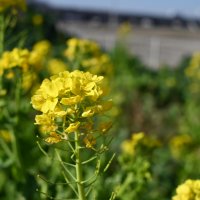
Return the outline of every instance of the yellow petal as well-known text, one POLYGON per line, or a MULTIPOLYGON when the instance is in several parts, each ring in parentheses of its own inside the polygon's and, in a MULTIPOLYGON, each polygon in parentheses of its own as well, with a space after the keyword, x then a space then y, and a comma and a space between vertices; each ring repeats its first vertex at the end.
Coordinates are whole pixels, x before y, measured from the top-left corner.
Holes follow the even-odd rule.
POLYGON ((54 132, 50 133, 50 136, 45 139, 46 142, 52 144, 60 142, 62 140, 60 135, 54 132))

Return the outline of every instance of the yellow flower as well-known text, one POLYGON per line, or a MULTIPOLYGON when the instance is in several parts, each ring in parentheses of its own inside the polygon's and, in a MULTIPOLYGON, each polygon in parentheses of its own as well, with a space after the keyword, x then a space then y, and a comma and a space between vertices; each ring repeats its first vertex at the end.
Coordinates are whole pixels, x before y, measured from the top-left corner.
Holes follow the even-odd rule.
POLYGON ((47 113, 49 111, 53 111, 55 108, 58 102, 59 86, 55 81, 51 81, 47 79, 45 79, 42 83, 42 84, 39 90, 37 90, 37 94, 32 97, 32 103, 34 108, 43 112, 43 113, 47 113))
POLYGON ((40 14, 35 14, 34 16, 33 14, 32 21, 35 26, 39 26, 39 25, 43 24, 44 19, 42 18, 44 17, 40 14))
POLYGON ((85 136, 84 138, 84 142, 87 148, 93 148, 93 147, 96 143, 96 139, 94 138, 92 134, 87 134, 86 138, 85 136))
POLYGON ((43 40, 38 42, 33 46, 33 51, 35 51, 42 55, 47 55, 49 52, 51 48, 51 45, 49 41, 47 40, 43 40))
POLYGON ((62 103, 60 104, 66 105, 70 105, 79 104, 77 103, 81 102, 82 98, 82 96, 81 98, 78 94, 77 96, 75 96, 67 98, 62 98, 60 102, 62 103))
POLYGON ((50 74, 53 75, 57 74, 66 70, 67 70, 68 67, 67 66, 65 63, 58 59, 51 59, 48 61, 48 65, 47 68, 50 74))
POLYGON ((1 130, 0 131, 0 138, 1 138, 7 142, 10 142, 12 140, 12 136, 10 132, 10 131, 3 129, 1 130))
POLYGON ((48 143, 52 144, 57 143, 61 141, 62 141, 61 136, 58 134, 54 132, 52 132, 48 135, 50 136, 48 137, 44 140, 48 143))
POLYGON ((23 71, 27 71, 29 66, 29 59, 30 53, 27 49, 23 49, 15 48, 11 51, 8 51, 4 52, 0 60, 0 64, 3 69, 7 69, 15 67, 21 67, 23 71))
MULTIPOLYGON (((76 71, 70 72, 66 71, 50 77, 50 79, 45 79, 42 83, 40 87, 32 97, 31 101, 33 108, 43 113, 41 115, 37 115, 35 119, 37 124, 41 126, 43 131, 47 132, 57 131, 61 131, 61 126, 64 135, 70 133, 77 132, 81 132, 81 134, 88 134, 92 132, 93 125, 92 124, 94 114, 97 115, 110 109, 112 105, 112 100, 105 101, 103 100, 102 83, 103 77, 94 75, 88 72, 76 71)), ((102 132, 105 132, 109 127, 104 124, 101 128, 102 132)), ((94 142, 91 142, 92 145, 94 142)))
POLYGON ((180 134, 182 135, 179 135, 172 137, 169 144, 171 152, 172 152, 175 157, 179 156, 182 151, 187 145, 192 143, 192 139, 189 135, 185 134, 180 134))
POLYGON ((69 127, 64 130, 69 133, 77 131, 78 127, 80 126, 80 122, 78 121, 79 122, 72 123, 68 126, 69 127))
POLYGON ((40 127, 42 132, 46 133, 48 132, 55 131, 57 129, 57 125, 54 123, 55 117, 53 114, 44 114, 40 115, 36 115, 35 119, 36 123, 35 124, 42 126, 40 127))
POLYGON ((182 184, 177 187, 176 191, 176 195, 172 197, 172 200, 194 200, 199 199, 200 195, 200 180, 189 180, 191 179, 187 180, 182 184))
POLYGON ((121 147, 122 151, 127 154, 134 155, 134 148, 130 140, 126 140, 122 142, 121 147))
POLYGON ((122 152, 126 153, 127 154, 134 155, 136 150, 136 148, 138 144, 143 142, 145 138, 145 134, 143 132, 139 132, 137 133, 133 133, 131 139, 126 140, 122 142, 121 146, 122 152))

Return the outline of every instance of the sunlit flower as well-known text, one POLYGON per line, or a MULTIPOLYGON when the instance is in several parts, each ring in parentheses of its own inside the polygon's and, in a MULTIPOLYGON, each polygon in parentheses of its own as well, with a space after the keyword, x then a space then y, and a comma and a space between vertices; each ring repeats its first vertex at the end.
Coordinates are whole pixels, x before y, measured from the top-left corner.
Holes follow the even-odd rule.
MULTIPOLYGON (((56 132, 59 128, 60 124, 64 123, 63 127, 62 134, 70 134, 74 132, 80 131, 85 134, 90 134, 92 126, 91 125, 92 118, 97 115, 102 114, 107 111, 112 107, 112 100, 102 100, 103 96, 102 83, 103 77, 94 75, 88 72, 84 72, 76 70, 72 72, 65 71, 53 76, 49 79, 45 79, 42 83, 40 87, 32 98, 31 101, 33 108, 43 113, 40 115, 36 115, 36 123, 44 128, 46 127, 46 133, 54 131, 56 132), (83 127, 89 127, 84 129, 83 127)), ((104 133, 109 127, 105 125, 101 127, 104 133)), ((91 142, 92 145, 95 142, 91 142)))
POLYGON ((172 197, 172 200, 198 200, 200 197, 200 180, 189 180, 191 179, 187 180, 182 184, 177 187, 176 191, 176 195, 172 197))

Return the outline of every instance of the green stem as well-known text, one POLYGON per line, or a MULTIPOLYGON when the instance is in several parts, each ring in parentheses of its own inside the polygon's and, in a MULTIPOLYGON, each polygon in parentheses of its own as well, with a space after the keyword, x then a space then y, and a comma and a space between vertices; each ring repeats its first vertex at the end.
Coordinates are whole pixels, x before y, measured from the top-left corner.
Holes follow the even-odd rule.
POLYGON ((77 184, 78 190, 79 200, 86 200, 86 197, 83 184, 82 175, 82 166, 80 154, 79 138, 79 136, 78 132, 75 132, 75 144, 76 160, 76 174, 77 184))

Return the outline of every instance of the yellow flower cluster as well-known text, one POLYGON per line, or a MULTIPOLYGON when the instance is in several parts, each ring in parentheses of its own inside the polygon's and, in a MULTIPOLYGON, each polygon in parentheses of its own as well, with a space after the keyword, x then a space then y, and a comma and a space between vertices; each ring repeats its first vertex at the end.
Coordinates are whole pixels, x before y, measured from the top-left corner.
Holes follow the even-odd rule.
POLYGON ((200 200, 200 180, 189 180, 191 179, 187 180, 182 184, 177 187, 176 192, 177 193, 173 198, 172 196, 172 200, 200 200))
POLYGON ((140 141, 144 138, 144 133, 142 132, 138 132, 140 133, 133 133, 131 139, 126 140, 122 142, 121 148, 123 152, 127 154, 134 155, 135 153, 136 146, 137 146, 140 141))
POLYGON ((136 149, 139 144, 141 144, 146 147, 149 148, 157 147, 161 145, 159 141, 156 139, 146 135, 142 132, 138 132, 140 133, 133 133, 131 137, 131 139, 126 140, 122 142, 121 147, 123 153, 128 154, 134 156, 135 154, 136 149))
POLYGON ((100 46, 95 42, 88 40, 84 39, 72 38, 67 41, 67 47, 64 53, 64 54, 68 60, 75 67, 80 66, 82 70, 83 69, 95 74, 102 75, 108 75, 112 72, 113 68, 110 58, 108 55, 102 52, 100 46))
POLYGON ((0 60, 0 75, 2 75, 4 71, 4 70, 9 69, 16 67, 21 67, 23 71, 27 71, 29 66, 29 62, 30 52, 26 49, 22 49, 16 48, 11 51, 7 51, 3 53, 2 58, 0 60))
POLYGON ((72 38, 67 41, 67 48, 64 53, 67 58, 72 61, 77 58, 78 55, 80 58, 84 56, 91 56, 91 57, 99 55, 100 51, 100 46, 95 42, 85 39, 72 38))
POLYGON ((30 65, 34 67, 37 71, 38 70, 41 68, 43 61, 48 53, 50 49, 51 44, 47 41, 40 41, 33 46, 33 50, 31 51, 30 51, 27 49, 14 48, 12 51, 5 51, 0 59, 0 75, 2 75, 4 71, 4 70, 9 69, 16 67, 20 67, 24 73, 25 72, 28 71, 30 65))
POLYGON ((48 41, 44 40, 39 42, 34 45, 32 51, 30 51, 27 49, 14 48, 12 51, 5 51, 0 59, 0 76, 4 75, 5 73, 5 78, 8 79, 13 79, 15 76, 13 69, 17 67, 22 70, 22 88, 26 91, 28 91, 34 82, 36 82, 37 78, 37 72, 41 70, 44 66, 46 61, 46 57, 50 50, 51 45, 48 41))
POLYGON ((17 7, 23 10, 25 9, 26 5, 26 1, 24 0, 0 0, 0 12, 1 12, 7 9, 8 8, 13 7, 17 7))
POLYGON ((186 145, 191 144, 192 140, 192 139, 189 135, 185 134, 181 134, 183 135, 178 135, 173 137, 170 141, 170 148, 172 153, 175 157, 179 156, 179 155, 183 149, 186 145))
POLYGON ((45 40, 44 40, 37 42, 33 47, 33 48, 30 55, 29 63, 34 66, 37 71, 40 71, 43 67, 45 65, 46 57, 49 53, 51 49, 51 45, 49 41, 45 40))
MULTIPOLYGON (((42 83, 40 87, 36 92, 36 94, 32 97, 31 102, 34 108, 42 112, 42 114, 35 116, 36 124, 40 125, 43 132, 47 133, 49 137, 45 140, 50 143, 55 143, 61 141, 61 139, 66 138, 68 134, 77 131, 84 133, 87 148, 94 144, 94 139, 91 133, 93 129, 93 122, 92 118, 96 115, 104 112, 110 109, 113 103, 110 100, 106 101, 101 100, 103 96, 102 83, 103 77, 101 76, 93 75, 88 72, 84 72, 76 70, 72 72, 65 71, 53 76, 49 79, 45 79, 42 83)), ((104 129, 106 127, 104 124, 104 129)))

